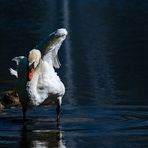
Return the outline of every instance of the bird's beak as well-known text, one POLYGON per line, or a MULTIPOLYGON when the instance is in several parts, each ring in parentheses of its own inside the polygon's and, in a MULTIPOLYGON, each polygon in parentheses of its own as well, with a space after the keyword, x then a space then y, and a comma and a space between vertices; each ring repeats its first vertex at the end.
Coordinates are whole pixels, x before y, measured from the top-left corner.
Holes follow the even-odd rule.
POLYGON ((34 69, 34 62, 31 64, 29 64, 28 71, 28 80, 30 81, 32 78, 35 70, 34 69))

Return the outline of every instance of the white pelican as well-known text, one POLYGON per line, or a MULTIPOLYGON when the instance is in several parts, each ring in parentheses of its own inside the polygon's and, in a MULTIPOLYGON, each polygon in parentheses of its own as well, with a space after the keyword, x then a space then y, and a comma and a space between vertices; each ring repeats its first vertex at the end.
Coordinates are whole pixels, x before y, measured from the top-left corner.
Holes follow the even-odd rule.
POLYGON ((10 74, 15 76, 17 78, 16 81, 16 90, 18 93, 21 104, 22 105, 23 117, 24 121, 26 118, 26 112, 29 107, 43 105, 47 105, 52 103, 52 102, 56 103, 57 107, 56 106, 57 116, 57 121, 59 120, 60 108, 61 108, 62 98, 64 96, 65 90, 64 84, 61 81, 59 77, 55 71, 53 67, 58 68, 60 67, 60 63, 58 59, 58 51, 62 43, 65 39, 67 35, 67 33, 66 29, 62 28, 61 28, 49 35, 47 39, 30 51, 28 57, 21 56, 13 58, 12 61, 15 61, 17 65, 17 69, 15 70, 11 68, 10 69, 10 74))

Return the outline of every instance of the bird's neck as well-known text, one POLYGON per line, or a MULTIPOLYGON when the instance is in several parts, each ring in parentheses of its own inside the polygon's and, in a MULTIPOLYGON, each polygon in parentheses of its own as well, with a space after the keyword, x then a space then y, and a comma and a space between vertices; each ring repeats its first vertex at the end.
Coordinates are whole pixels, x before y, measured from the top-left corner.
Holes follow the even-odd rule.
POLYGON ((31 81, 28 81, 27 84, 27 90, 28 94, 33 102, 35 102, 32 104, 40 104, 42 101, 43 100, 47 98, 48 97, 48 93, 42 90, 42 88, 46 86, 45 84, 47 80, 47 75, 49 79, 54 79, 52 78, 58 75, 56 74, 52 65, 51 63, 51 65, 45 61, 43 61, 41 60, 35 70, 34 76, 32 77, 31 81))

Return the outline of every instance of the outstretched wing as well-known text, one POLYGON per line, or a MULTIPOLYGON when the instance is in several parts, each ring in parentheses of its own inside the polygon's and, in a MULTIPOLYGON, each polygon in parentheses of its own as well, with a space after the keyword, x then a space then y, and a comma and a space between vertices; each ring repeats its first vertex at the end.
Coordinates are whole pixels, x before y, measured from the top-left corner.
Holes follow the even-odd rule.
POLYGON ((10 68, 9 70, 10 74, 15 76, 16 78, 20 77, 18 76, 21 75, 21 72, 23 76, 26 72, 27 66, 27 58, 23 56, 17 56, 19 57, 15 57, 11 60, 15 62, 16 62, 17 69, 10 68))
POLYGON ((58 57, 58 53, 59 49, 61 46, 67 35, 67 30, 63 28, 59 29, 56 30, 56 31, 52 33, 44 40, 38 45, 34 48, 41 50, 42 55, 42 59, 48 62, 52 61, 52 63, 55 68, 59 68, 60 66, 59 58, 58 57))

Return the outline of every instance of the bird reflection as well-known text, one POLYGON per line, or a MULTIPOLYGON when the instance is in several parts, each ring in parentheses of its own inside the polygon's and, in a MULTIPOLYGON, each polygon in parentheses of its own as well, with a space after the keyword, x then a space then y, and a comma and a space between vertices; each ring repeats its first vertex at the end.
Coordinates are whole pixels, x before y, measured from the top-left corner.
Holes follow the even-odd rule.
POLYGON ((27 128, 26 125, 24 125, 21 131, 21 139, 19 145, 22 148, 46 148, 50 147, 53 148, 51 147, 58 148, 66 148, 65 144, 64 144, 62 136, 62 132, 61 131, 56 129, 48 130, 32 130, 27 128))

